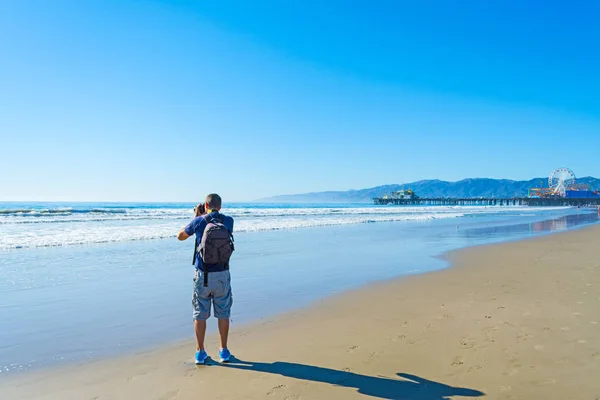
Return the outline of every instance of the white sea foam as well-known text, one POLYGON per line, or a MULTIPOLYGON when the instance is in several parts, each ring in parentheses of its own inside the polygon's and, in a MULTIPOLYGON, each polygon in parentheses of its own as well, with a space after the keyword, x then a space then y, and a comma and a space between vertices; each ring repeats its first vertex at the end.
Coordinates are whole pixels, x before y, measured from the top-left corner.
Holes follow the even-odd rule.
MULTIPOLYGON (((17 210, 0 214, 0 250, 39 247, 48 247, 167 238, 174 237, 176 233, 190 218, 190 208, 137 208, 109 209, 95 208, 77 211, 67 208, 57 210, 17 210)), ((505 213, 517 215, 541 210, 527 207, 368 207, 290 208, 281 207, 231 208, 222 211, 235 218, 235 232, 250 232, 365 223, 403 221, 424 221, 434 219, 444 219, 505 213)))

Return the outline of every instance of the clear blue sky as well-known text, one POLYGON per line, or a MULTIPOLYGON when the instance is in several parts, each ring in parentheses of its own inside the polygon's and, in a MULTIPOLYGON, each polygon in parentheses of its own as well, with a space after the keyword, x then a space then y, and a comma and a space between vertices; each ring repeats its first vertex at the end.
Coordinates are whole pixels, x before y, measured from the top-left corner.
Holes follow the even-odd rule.
POLYGON ((455 180, 470 177, 525 179, 545 175, 558 166, 571 167, 578 176, 600 175, 600 4, 596 2, 520 1, 258 1, 2 0, 0 10, 0 200, 54 200, 195 201, 210 190, 220 192, 226 200, 249 200, 277 194, 358 188, 432 178, 455 180))

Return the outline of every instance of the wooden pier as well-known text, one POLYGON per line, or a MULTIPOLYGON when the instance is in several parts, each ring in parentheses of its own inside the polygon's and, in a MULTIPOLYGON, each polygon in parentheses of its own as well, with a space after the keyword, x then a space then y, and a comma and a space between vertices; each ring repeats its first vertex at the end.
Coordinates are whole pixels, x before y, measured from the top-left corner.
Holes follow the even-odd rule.
POLYGON ((390 198, 381 198, 373 198, 376 205, 386 205, 390 204, 399 205, 420 205, 461 206, 525 206, 548 207, 595 207, 600 206, 600 198, 590 198, 586 199, 572 198, 532 198, 526 197, 504 198, 414 198, 410 199, 390 198))

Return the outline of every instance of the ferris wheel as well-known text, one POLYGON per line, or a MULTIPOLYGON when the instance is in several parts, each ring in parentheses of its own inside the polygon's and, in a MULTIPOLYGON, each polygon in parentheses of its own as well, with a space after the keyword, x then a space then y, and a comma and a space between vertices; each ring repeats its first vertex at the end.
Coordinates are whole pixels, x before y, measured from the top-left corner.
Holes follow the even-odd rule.
POLYGON ((549 179, 549 187, 553 195, 558 195, 564 197, 566 196, 566 190, 571 186, 575 185, 575 175, 570 169, 566 168, 559 168, 551 173, 549 179))

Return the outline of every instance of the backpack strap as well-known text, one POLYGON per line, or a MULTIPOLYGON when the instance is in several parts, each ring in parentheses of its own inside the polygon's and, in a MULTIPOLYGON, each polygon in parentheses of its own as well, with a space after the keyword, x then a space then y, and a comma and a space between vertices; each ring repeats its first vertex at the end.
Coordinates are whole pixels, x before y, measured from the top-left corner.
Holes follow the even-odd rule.
POLYGON ((193 256, 192 265, 195 266, 197 257, 198 255, 198 247, 196 239, 194 239, 194 252, 193 256))
POLYGON ((212 216, 211 214, 207 214, 203 216, 203 219, 208 223, 210 223, 216 220, 217 222, 222 223, 223 223, 223 215, 219 213, 217 213, 217 216, 212 216))

